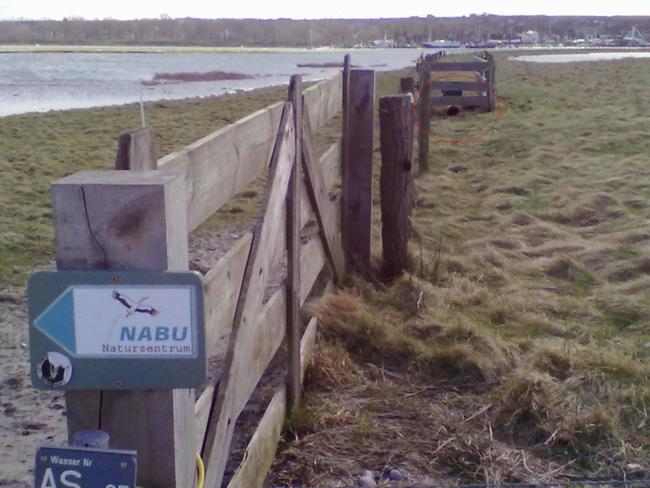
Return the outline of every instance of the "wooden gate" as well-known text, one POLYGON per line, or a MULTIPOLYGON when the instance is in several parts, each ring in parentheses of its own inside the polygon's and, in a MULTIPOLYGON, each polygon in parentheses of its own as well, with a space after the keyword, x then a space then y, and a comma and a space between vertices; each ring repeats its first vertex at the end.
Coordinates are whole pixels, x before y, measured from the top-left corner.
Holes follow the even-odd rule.
POLYGON ((163 487, 187 488, 196 485, 195 455, 199 452, 206 465, 206 487, 221 487, 237 420, 283 340, 287 342, 286 386, 277 390, 249 443, 242 462, 227 486, 249 488, 261 485, 272 462, 287 412, 299 402, 302 378, 316 338, 316 320, 310 319, 303 334, 300 310, 325 266, 329 265, 333 281, 340 281, 350 266, 360 271, 369 263, 370 249, 374 87, 374 71, 350 70, 347 56, 344 71, 303 90, 300 76, 292 76, 287 101, 276 103, 205 137, 179 151, 152 162, 152 151, 138 142, 138 136, 153 140, 149 131, 139 131, 121 139, 118 166, 132 171, 84 171, 58 181, 52 186, 57 264, 60 269, 99 269, 182 270, 188 268, 188 234, 269 169, 261 211, 254 227, 240 238, 203 276, 205 296, 206 346, 209 356, 223 362, 220 374, 197 395, 192 389, 145 391, 87 391, 66 393, 69 438, 77 430, 101 428, 111 434, 111 447, 138 450, 139 484, 146 488, 163 487), (343 109, 342 136, 318 157, 314 150, 314 135, 343 109), (283 285, 266 297, 271 277, 277 278, 277 269, 283 270, 283 285), (307 236, 304 226, 313 219, 318 223, 318 233, 307 236), (341 191, 336 192, 339 178, 343 178, 341 191))

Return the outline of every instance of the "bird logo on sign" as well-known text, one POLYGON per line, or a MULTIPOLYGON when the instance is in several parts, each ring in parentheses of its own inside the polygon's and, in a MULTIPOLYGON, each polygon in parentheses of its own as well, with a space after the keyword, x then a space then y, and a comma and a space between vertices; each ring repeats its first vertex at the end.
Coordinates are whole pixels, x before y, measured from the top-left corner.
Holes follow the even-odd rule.
POLYGON ((129 317, 136 313, 147 314, 151 316, 155 316, 159 314, 159 311, 155 308, 146 304, 149 297, 144 297, 138 300, 133 299, 124 294, 114 291, 112 293, 112 298, 122 304, 127 310, 125 317, 129 317))

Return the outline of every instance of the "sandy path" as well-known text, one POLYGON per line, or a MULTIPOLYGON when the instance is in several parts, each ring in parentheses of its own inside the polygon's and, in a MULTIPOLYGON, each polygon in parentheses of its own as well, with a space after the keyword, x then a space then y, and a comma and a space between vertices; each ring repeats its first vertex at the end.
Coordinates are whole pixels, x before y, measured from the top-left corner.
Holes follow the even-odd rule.
POLYGON ((3 457, 0 466, 0 486, 15 488, 32 487, 33 480, 34 454, 40 444, 61 444, 66 438, 65 410, 63 393, 36 390, 32 386, 29 377, 29 360, 26 300, 20 295, 15 295, 5 295, 0 303, 0 364, 2 368, 0 374, 0 448, 3 457))

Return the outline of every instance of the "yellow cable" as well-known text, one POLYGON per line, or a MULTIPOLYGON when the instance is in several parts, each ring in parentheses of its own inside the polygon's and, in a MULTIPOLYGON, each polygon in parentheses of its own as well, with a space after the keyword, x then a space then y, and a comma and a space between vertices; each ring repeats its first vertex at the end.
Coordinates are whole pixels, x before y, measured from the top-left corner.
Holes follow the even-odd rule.
MULTIPOLYGON (((203 461, 199 453, 197 453, 196 456, 196 461, 198 478, 197 483, 197 488, 203 488, 204 484, 205 470, 203 461)), ((141 487, 135 487, 138 488, 143 488, 141 487)))
POLYGON ((203 488, 204 484, 205 470, 203 461, 199 453, 197 453, 196 456, 197 471, 198 473, 197 488, 203 488))

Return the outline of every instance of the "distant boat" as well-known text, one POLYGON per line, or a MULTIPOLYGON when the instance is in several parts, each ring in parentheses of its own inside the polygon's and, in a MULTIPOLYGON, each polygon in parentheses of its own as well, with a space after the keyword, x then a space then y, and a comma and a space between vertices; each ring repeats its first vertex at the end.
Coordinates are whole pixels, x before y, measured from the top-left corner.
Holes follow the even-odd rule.
POLYGON ((380 48, 384 49, 388 48, 392 48, 396 47, 396 43, 394 40, 390 39, 386 39, 382 40, 377 40, 373 41, 370 45, 370 47, 376 48, 380 48))
POLYGON ((623 39, 623 45, 631 47, 646 47, 650 45, 643 37, 640 33, 636 26, 633 26, 631 30, 623 39))
POLYGON ((370 47, 379 48, 393 48, 397 47, 397 43, 392 39, 388 39, 387 35, 387 31, 385 31, 384 38, 383 40, 377 40, 373 41, 370 45, 370 47))
POLYGON ((479 41, 475 41, 470 43, 466 45, 467 48, 472 49, 486 49, 498 47, 499 42, 490 40, 485 42, 479 41))
POLYGON ((461 44, 456 41, 446 40, 436 40, 434 41, 429 41, 422 43, 421 47, 426 48, 441 49, 445 49, 462 48, 461 44))

